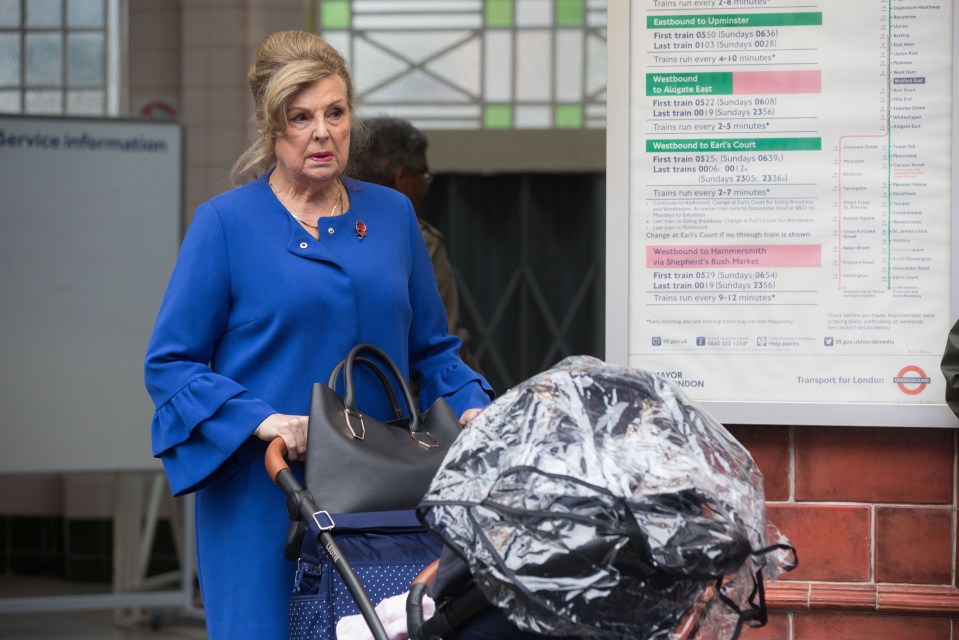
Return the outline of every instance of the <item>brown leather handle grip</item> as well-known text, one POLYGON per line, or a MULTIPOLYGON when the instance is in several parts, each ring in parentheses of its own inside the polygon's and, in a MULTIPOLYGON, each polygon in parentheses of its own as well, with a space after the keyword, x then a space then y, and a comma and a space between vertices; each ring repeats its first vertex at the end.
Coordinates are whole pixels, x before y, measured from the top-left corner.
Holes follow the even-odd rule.
POLYGON ((440 561, 441 560, 437 559, 424 568, 416 577, 411 584, 413 585, 420 584, 428 585, 432 583, 437 574, 440 561))
POLYGON ((267 449, 265 456, 265 463, 266 469, 272 481, 276 484, 276 478, 281 471, 285 469, 289 469, 286 459, 288 451, 286 444, 282 437, 276 437, 270 444, 267 449))

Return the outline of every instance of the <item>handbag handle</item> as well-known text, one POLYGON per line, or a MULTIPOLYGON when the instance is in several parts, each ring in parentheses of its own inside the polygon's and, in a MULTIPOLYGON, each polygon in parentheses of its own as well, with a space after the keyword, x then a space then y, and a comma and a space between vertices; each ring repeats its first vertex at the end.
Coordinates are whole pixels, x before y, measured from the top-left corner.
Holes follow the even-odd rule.
MULTIPOLYGON (((391 407, 392 412, 395 420, 401 420, 404 416, 402 411, 398 403, 395 393, 386 376, 376 363, 368 358, 361 356, 357 356, 354 363, 363 365, 376 374, 387 394, 391 407)), ((346 359, 339 362, 334 368, 330 376, 327 386, 335 391, 336 386, 340 372, 346 364, 346 359)))
POLYGON ((410 422, 409 431, 414 434, 420 431, 420 422, 419 413, 416 409, 410 390, 398 368, 391 358, 379 348, 371 344, 362 343, 354 346, 346 356, 344 368, 344 404, 349 411, 355 411, 355 396, 353 384, 353 365, 360 351, 372 353, 388 366, 401 389, 404 400, 409 411, 410 422))

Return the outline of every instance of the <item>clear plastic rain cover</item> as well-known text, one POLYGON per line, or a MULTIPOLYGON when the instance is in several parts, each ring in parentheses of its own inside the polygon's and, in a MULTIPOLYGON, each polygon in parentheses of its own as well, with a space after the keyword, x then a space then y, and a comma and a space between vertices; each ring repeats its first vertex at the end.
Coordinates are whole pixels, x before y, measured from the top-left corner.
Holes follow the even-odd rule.
POLYGON ((423 521, 468 563, 472 576, 486 597, 522 629, 546 635, 663 640, 684 637, 735 638, 743 625, 760 626, 766 621, 761 582, 795 566, 794 550, 767 520, 761 474, 747 451, 712 417, 686 397, 677 386, 646 371, 610 365, 589 356, 573 356, 511 389, 471 422, 452 447, 419 508, 423 521))

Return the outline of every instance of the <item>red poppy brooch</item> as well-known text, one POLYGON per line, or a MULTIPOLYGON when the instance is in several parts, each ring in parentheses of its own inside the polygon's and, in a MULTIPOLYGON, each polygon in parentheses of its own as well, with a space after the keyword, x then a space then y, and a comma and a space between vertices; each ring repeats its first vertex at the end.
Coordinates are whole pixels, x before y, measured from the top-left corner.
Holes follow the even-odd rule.
POLYGON ((358 220, 355 225, 355 236, 362 240, 366 236, 367 230, 366 224, 358 220))

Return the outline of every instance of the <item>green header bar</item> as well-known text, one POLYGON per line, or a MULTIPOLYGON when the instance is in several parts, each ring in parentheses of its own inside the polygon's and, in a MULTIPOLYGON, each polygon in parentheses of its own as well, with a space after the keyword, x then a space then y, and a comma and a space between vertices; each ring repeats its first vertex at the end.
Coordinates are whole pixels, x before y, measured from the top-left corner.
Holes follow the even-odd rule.
POLYGON ((732 138, 710 139, 672 140, 646 140, 646 152, 680 152, 733 151, 821 151, 821 138, 811 138, 732 138))
POLYGON ((650 73, 646 75, 646 95, 672 96, 687 95, 731 95, 733 91, 733 72, 695 72, 693 73, 650 73))
POLYGON ((817 26, 822 25, 822 12, 789 12, 787 13, 728 14, 683 15, 665 16, 647 16, 647 29, 706 28, 733 28, 787 26, 817 26))

